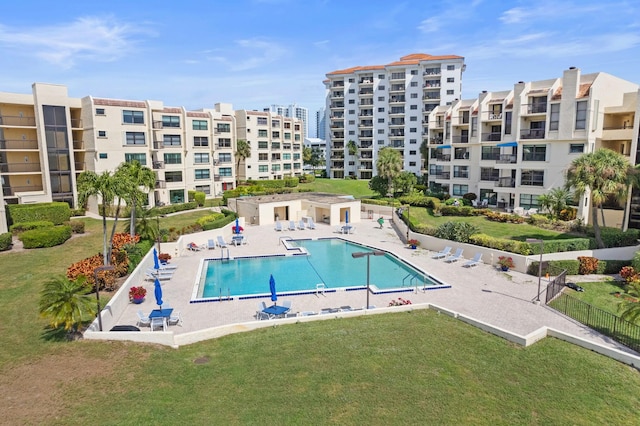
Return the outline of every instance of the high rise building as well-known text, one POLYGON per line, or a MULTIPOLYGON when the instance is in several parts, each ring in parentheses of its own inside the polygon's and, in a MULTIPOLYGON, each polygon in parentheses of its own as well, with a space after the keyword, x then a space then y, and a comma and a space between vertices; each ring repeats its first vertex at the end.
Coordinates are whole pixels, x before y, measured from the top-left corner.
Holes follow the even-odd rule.
POLYGON ((316 111, 315 115, 316 131, 315 136, 316 138, 326 140, 326 119, 325 108, 321 108, 320 110, 316 111))
POLYGON ((302 130, 303 134, 303 138, 309 136, 309 117, 307 108, 301 107, 294 103, 290 105, 286 106, 282 105, 272 105, 268 108, 264 108, 264 111, 271 112, 284 117, 297 118, 303 122, 302 130))
POLYGON ((327 141, 328 152, 327 175, 333 178, 355 177, 368 180, 376 174, 375 165, 378 151, 384 147, 391 147, 398 150, 403 158, 403 169, 420 175, 421 167, 420 144, 428 132, 425 119, 434 108, 450 104, 461 96, 461 82, 464 69, 464 57, 454 55, 436 56, 425 54, 412 54, 403 57, 398 61, 383 65, 357 66, 328 73, 326 83, 326 115, 329 126, 327 141))

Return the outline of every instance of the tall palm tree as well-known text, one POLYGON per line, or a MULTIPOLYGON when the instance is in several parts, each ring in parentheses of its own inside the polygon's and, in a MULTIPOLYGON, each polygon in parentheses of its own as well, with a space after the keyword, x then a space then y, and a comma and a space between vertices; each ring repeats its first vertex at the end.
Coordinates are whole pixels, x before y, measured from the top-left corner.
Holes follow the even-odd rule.
POLYGON ((586 193, 590 193, 591 203, 592 223, 597 244, 599 248, 605 248, 601 236, 601 231, 598 222, 598 209, 606 200, 608 196, 619 192, 621 187, 626 187, 629 163, 625 157, 611 150, 603 148, 576 158, 571 164, 566 175, 566 189, 574 188, 577 195, 581 197, 586 193))
POLYGON ((78 330, 78 325, 92 317, 96 312, 96 307, 93 303, 93 298, 87 294, 91 291, 91 287, 85 287, 86 277, 82 276, 73 281, 63 276, 57 276, 44 283, 44 287, 41 292, 39 304, 39 311, 42 316, 48 318, 51 326, 56 329, 62 324, 65 330, 74 332, 78 330))
POLYGON ((377 174, 383 178, 387 179, 389 191, 393 194, 393 180, 401 173, 403 166, 402 157, 398 151, 390 147, 384 147, 378 151, 378 157, 376 164, 377 174))
POLYGON ((238 173, 240 162, 247 158, 249 158, 251 154, 251 148, 249 143, 246 140, 240 139, 237 140, 235 156, 237 160, 236 165, 236 187, 238 187, 239 183, 238 173))
POLYGON ((127 193, 122 195, 126 202, 131 207, 129 232, 131 236, 135 235, 136 215, 136 207, 148 200, 148 191, 155 187, 156 176, 154 172, 147 167, 141 165, 139 161, 135 160, 132 162, 122 163, 118 168, 116 173, 123 178, 123 183, 128 189, 127 193))

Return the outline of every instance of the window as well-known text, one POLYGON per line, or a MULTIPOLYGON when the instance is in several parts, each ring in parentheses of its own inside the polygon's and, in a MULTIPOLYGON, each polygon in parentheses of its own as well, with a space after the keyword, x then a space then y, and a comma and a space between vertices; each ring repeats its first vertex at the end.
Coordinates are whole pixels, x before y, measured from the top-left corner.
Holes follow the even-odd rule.
POLYGON ((410 105, 410 110, 417 110, 417 105, 410 105))
POLYGON ((258 168, 258 172, 268 172, 268 165, 259 165, 258 168))
POLYGON ((377 141, 378 143, 378 145, 384 145, 385 141, 382 139, 381 139, 377 141))
POLYGON ((200 137, 196 136, 195 138, 194 136, 194 141, 193 146, 196 147, 208 147, 209 145, 209 141, 208 137, 200 137))
POLYGON ((291 165, 290 163, 287 163, 283 164, 283 170, 291 170, 291 165))
POLYGON ((299 160, 301 158, 301 154, 299 153, 294 153, 293 158, 295 160, 299 160))
POLYGON ((185 190, 182 189, 178 190, 170 190, 169 193, 170 198, 170 202, 174 204, 184 203, 184 191, 185 190))
POLYGON ((500 148, 495 146, 482 146, 481 149, 481 160, 498 160, 500 157, 500 148))
POLYGON ((451 83, 455 82, 455 78, 453 77, 448 77, 447 79, 447 83, 451 83))
POLYGON ((355 135, 355 131, 353 130, 351 130, 347 133, 350 135, 355 135))
POLYGON ((209 164, 209 153, 194 153, 194 164, 209 164))
POLYGON ((144 124, 144 113, 143 111, 139 111, 123 110, 123 122, 127 124, 144 124))
POLYGON ((355 78, 349 78, 348 81, 349 83, 353 83, 355 82, 355 78))
POLYGON ((348 114, 352 114, 351 115, 355 114, 355 110, 348 110, 348 114))
POLYGON ((467 166, 454 166, 454 172, 453 177, 456 178, 464 178, 468 179, 469 177, 469 167, 467 166))
POLYGON ((523 158, 522 156, 523 161, 545 161, 546 157, 546 145, 523 145, 523 158))
POLYGON ((347 102, 350 104, 355 104, 355 100, 353 99, 351 99, 347 102))
POLYGON ((106 153, 99 153, 99 159, 106 159, 108 158, 108 154, 106 153))
POLYGON ((143 132, 126 132, 126 145, 145 145, 145 133, 143 132))
POLYGON ((544 171, 538 170, 522 170, 521 175, 521 186, 543 186, 544 182, 544 171))
POLYGON ((385 97, 383 96, 379 96, 378 99, 378 101, 384 102, 385 101, 385 97))
POLYGON ((448 95, 452 95, 454 94, 454 90, 448 89, 450 90, 446 90, 446 94, 448 95))
POLYGON ((195 179, 198 180, 206 179, 210 179, 210 170, 208 169, 196 169, 194 170, 195 174, 195 179))
POLYGON ((495 182, 499 181, 500 175, 500 170, 498 169, 481 167, 481 173, 480 180, 483 181, 495 181, 495 182))
POLYGON ((103 116, 105 115, 105 109, 103 108, 96 108, 95 113, 96 115, 103 116))
POLYGON ((127 163, 131 163, 134 161, 138 161, 142 166, 146 166, 146 154, 142 153, 125 153, 125 162, 127 163))
POLYGON ((461 196, 469 192, 468 189, 468 185, 453 184, 452 187, 452 195, 457 196, 461 196))
POLYGON ((383 129, 378 129, 377 133, 380 134, 384 134, 385 132, 385 130, 383 129))
POLYGON ((414 167, 416 166, 416 162, 414 161, 410 161, 409 164, 410 167, 414 167))
POLYGON ((510 111, 506 112, 505 113, 505 135, 507 134, 511 134, 512 122, 512 112, 510 111))
POLYGON ((205 120, 193 120, 192 123, 192 129, 195 130, 208 130, 208 122, 205 120))
POLYGON ((106 138, 107 136, 107 132, 103 130, 99 131, 98 132, 98 138, 106 138))
POLYGON ((386 89, 385 85, 379 85, 378 88, 378 90, 384 90, 386 89))
POLYGON ((284 139, 287 140, 291 140, 291 133, 287 132, 285 132, 284 135, 284 139))
POLYGON ((379 107, 377 111, 377 112, 381 113, 385 112, 385 108, 383 107, 379 107))
POLYGON ((211 194, 210 189, 210 185, 196 185, 195 187, 195 191, 202 192, 206 194, 206 195, 210 195, 211 194))
POLYGON ((299 134, 295 134, 294 137, 294 141, 300 141, 301 139, 301 135, 299 134))
POLYGON ((166 146, 181 146, 181 136, 179 135, 169 135, 165 134, 164 136, 163 134, 163 145, 166 146))
POLYGON ((179 153, 164 153, 164 160, 165 164, 181 164, 181 154, 179 153))
POLYGON ((179 128, 180 126, 180 117, 178 116, 169 116, 163 115, 162 118, 162 122, 163 128, 179 128))
POLYGON ((570 154, 580 153, 584 153, 584 144, 570 144, 569 151, 570 154))
POLYGON ((576 104, 576 113, 575 130, 581 130, 586 129, 587 107, 587 101, 578 101, 576 104))
POLYGON ((266 141, 259 141, 258 144, 258 149, 268 149, 268 142, 266 141))
POLYGON ((417 143, 417 139, 410 139, 410 143, 409 141, 410 144, 415 144, 417 143))
POLYGON ((260 125, 268 125, 268 121, 266 117, 258 117, 257 120, 257 124, 260 125))
POLYGON ((378 118, 377 122, 380 123, 384 123, 385 121, 385 119, 383 118, 378 118))
POLYGON ((409 151, 409 155, 416 155, 417 151, 414 150, 410 150, 412 151, 409 151))
POLYGON ((379 74, 378 77, 378 79, 385 79, 385 74, 379 74))
POLYGON ((228 123, 217 123, 217 132, 223 132, 227 133, 230 132, 230 124, 228 123))
POLYGON ((410 83, 410 87, 416 87, 418 86, 418 82, 413 81, 413 82, 410 83))
POLYGON ((232 161, 231 157, 231 153, 219 153, 218 156, 218 161, 221 163, 229 163, 232 161))
POLYGON ((258 161, 268 161, 269 159, 269 154, 267 153, 259 153, 258 156, 258 161))
MULTIPOLYGON (((229 138, 219 138, 218 141, 218 148, 231 148, 231 139, 229 138)), ((250 142, 248 141, 247 142, 250 146, 250 142)))
POLYGON ((350 125, 355 125, 355 120, 349 120, 348 123, 350 125))
POLYGON ((268 130, 258 130, 258 137, 268 137, 268 130))
POLYGON ((414 133, 417 132, 417 128, 410 128, 409 131, 410 133, 414 133))
POLYGON ((538 197, 538 195, 528 194, 520 194, 520 199, 519 206, 525 209, 535 208, 539 208, 538 197))
POLYGON ((410 119, 410 121, 417 121, 417 116, 411 116, 410 119))
POLYGON ((272 171, 280 171, 281 168, 279 164, 272 164, 272 171))
POLYGON ((285 160, 291 160, 291 153, 283 153, 282 155, 282 159, 285 160))
POLYGON ((218 172, 220 176, 229 177, 233 176, 232 175, 232 168, 228 167, 221 167, 218 172))
POLYGON ((165 181, 168 182, 182 182, 182 172, 180 171, 165 171, 165 181))
POLYGON ((559 128, 559 120, 560 108, 560 104, 556 103, 557 104, 551 104, 550 107, 550 119, 549 130, 558 130, 559 128))

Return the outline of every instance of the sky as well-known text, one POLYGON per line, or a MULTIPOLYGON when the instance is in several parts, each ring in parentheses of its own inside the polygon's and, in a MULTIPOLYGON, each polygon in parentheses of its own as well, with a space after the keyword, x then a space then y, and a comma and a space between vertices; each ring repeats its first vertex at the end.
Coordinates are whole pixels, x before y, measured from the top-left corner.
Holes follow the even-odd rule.
POLYGON ((24 0, 3 3, 0 19, 0 92, 30 93, 34 81, 68 86, 69 96, 163 101, 165 106, 183 106, 189 109, 212 108, 217 102, 231 103, 235 109, 259 109, 275 104, 295 104, 309 108, 311 113, 325 105, 324 81, 328 72, 353 66, 386 64, 412 53, 463 55, 466 65, 462 83, 462 98, 476 98, 481 91, 511 90, 517 81, 532 81, 560 77, 571 65, 580 68, 583 73, 605 72, 640 84, 640 1, 546 0, 527 1, 489 0, 365 0, 220 0, 57 1, 24 0))

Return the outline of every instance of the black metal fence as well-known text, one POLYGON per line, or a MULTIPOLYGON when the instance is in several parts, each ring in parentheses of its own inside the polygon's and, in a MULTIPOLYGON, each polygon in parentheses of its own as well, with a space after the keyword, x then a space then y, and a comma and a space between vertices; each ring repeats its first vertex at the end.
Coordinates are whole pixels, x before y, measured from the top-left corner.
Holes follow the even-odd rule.
POLYGON ((634 324, 606 311, 602 310, 569 295, 561 292, 562 288, 551 283, 547 289, 547 302, 549 306, 591 328, 640 353, 640 326, 634 324), (559 288, 560 288, 551 299, 549 295, 559 288))
POLYGON ((546 298, 545 303, 548 304, 559 294, 561 293, 565 286, 566 282, 566 277, 567 271, 563 270, 559 275, 554 278, 554 280, 549 283, 546 289, 546 298))

